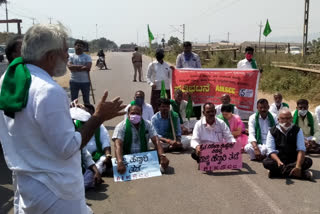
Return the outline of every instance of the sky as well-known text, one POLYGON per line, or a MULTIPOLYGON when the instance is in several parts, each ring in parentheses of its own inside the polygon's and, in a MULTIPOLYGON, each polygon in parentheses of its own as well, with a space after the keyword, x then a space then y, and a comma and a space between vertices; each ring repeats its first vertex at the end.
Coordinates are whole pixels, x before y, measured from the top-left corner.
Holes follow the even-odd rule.
MULTIPOLYGON (((259 41, 259 25, 261 21, 264 26, 268 18, 272 32, 265 40, 269 41, 281 41, 285 42, 294 41, 302 41, 303 30, 304 0, 163 0, 159 1, 151 0, 92 0, 88 1, 80 0, 9 0, 8 7, 9 18, 19 18, 23 20, 22 27, 24 33, 33 23, 49 23, 50 19, 52 23, 62 22, 69 30, 69 34, 74 38, 90 40, 102 37, 115 41, 118 45, 133 42, 142 45, 146 45, 148 40, 147 33, 147 23, 158 42, 164 37, 167 41, 170 36, 175 36, 182 40, 182 24, 185 24, 185 39, 197 43, 205 43, 209 41, 214 42, 228 39, 228 31, 230 42, 259 41)), ((320 38, 320 0, 310 0, 309 31, 310 39, 320 38)), ((0 19, 5 19, 5 7, 3 4, 0 8, 0 19)), ((9 31, 17 32, 16 24, 9 24, 9 31)), ((0 32, 6 31, 6 24, 1 24, 0 32)), ((266 38, 262 36, 262 41, 266 38)))

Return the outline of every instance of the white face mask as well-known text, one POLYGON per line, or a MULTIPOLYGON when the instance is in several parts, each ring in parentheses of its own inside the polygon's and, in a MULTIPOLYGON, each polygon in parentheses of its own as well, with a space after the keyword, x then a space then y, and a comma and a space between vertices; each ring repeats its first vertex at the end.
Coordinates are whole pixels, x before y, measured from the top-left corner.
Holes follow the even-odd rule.
POLYGON ((289 124, 291 125, 287 127, 286 124, 287 123, 279 123, 280 126, 286 131, 290 129, 291 127, 292 129, 293 124, 289 124))
POLYGON ((298 112, 300 116, 305 116, 307 114, 308 110, 299 110, 298 112))

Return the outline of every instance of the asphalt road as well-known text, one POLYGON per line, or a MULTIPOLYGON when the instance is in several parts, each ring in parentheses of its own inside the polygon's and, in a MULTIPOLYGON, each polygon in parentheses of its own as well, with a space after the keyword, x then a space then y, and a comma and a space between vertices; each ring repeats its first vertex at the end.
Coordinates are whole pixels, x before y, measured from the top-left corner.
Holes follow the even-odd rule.
MULTIPOLYGON (((214 172, 209 174, 199 171, 195 162, 190 158, 190 151, 182 153, 172 153, 166 154, 170 161, 169 173, 159 177, 120 183, 115 183, 111 177, 104 177, 105 183, 98 188, 86 192, 87 202, 96 214, 113 213, 231 213, 320 213, 320 170, 320 156, 313 156, 313 165, 311 169, 314 175, 314 181, 306 181, 291 179, 267 179, 267 172, 263 167, 261 163, 249 161, 247 154, 243 154, 243 169, 237 170, 214 172)), ((131 101, 136 90, 143 89, 146 94, 146 102, 150 101, 150 87, 144 82, 132 82, 133 69, 131 63, 131 53, 107 53, 107 63, 111 70, 95 70, 91 75, 95 91, 96 100, 101 97, 105 89, 109 90, 109 99, 119 95, 127 104, 131 101)), ((0 158, 0 213, 13 213, 10 172, 6 169, 4 161, 0 158)), ((105 123, 111 135, 115 126, 123 118, 117 118, 105 123)), ((144 74, 150 59, 145 58, 143 66, 144 74)))

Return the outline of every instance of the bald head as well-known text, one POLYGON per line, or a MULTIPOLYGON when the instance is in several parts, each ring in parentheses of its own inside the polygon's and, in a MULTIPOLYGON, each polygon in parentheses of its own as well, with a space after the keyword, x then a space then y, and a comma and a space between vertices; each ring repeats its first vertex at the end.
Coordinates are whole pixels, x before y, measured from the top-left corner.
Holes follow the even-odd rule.
POLYGON ((292 119, 293 121, 292 115, 290 111, 287 107, 282 108, 279 112, 278 119, 280 125, 284 130, 286 127, 290 127, 292 124, 292 119))

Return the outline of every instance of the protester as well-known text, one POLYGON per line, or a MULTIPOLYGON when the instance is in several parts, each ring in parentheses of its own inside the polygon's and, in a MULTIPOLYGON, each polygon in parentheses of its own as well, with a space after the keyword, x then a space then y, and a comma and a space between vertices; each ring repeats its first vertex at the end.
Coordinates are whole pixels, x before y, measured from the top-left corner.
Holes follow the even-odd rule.
MULTIPOLYGON (((128 109, 129 109, 131 105, 137 105, 141 107, 142 107, 142 118, 147 121, 151 122, 151 119, 154 114, 153 109, 151 105, 145 102, 145 93, 141 90, 139 90, 135 92, 134 101, 133 101, 129 104, 127 106, 124 111, 128 113, 128 109)), ((125 120, 127 117, 127 113, 124 117, 125 120)))
POLYGON ((200 57, 192 51, 192 43, 188 41, 187 41, 183 43, 183 53, 182 53, 177 56, 176 63, 176 68, 201 68, 201 64, 200 57))
POLYGON ((103 183, 103 181, 101 177, 101 174, 98 169, 94 162, 90 153, 86 148, 82 148, 81 151, 81 160, 82 172, 84 173, 83 178, 84 176, 84 185, 85 189, 93 188, 93 187, 97 186, 102 183, 103 183))
POLYGON ((96 61, 96 65, 97 67, 100 60, 101 60, 106 70, 108 70, 105 60, 105 55, 103 49, 100 49, 97 54, 98 58, 97 63, 96 61))
POLYGON ((83 97, 83 103, 85 104, 89 104, 90 102, 89 96, 90 92, 90 78, 89 73, 92 65, 92 61, 90 56, 84 53, 84 49, 85 45, 84 41, 80 40, 76 40, 74 44, 75 52, 76 53, 69 57, 68 67, 71 72, 70 84, 71 100, 74 100, 78 98, 78 94, 80 89, 83 97))
POLYGON ((317 119, 319 127, 320 125, 320 105, 316 107, 315 110, 315 115, 317 119))
POLYGON ((210 103, 206 103, 203 107, 203 113, 204 117, 199 121, 195 125, 191 141, 191 146, 196 150, 192 152, 191 157, 199 163, 200 151, 200 145, 208 143, 235 143, 236 141, 226 123, 222 120, 216 117, 216 112, 214 104, 210 103))
POLYGON ((256 60, 253 57, 254 52, 254 48, 250 47, 246 47, 245 52, 245 59, 242 60, 238 62, 237 67, 239 69, 255 69, 259 68, 257 66, 256 60))
POLYGON ((239 115, 239 111, 237 107, 233 104, 231 104, 231 99, 229 94, 223 94, 220 99, 221 100, 221 104, 220 104, 215 107, 216 111, 216 115, 220 115, 221 114, 221 110, 223 104, 224 105, 230 104, 232 107, 232 114, 239 115))
POLYGON ((148 67, 147 76, 147 83, 152 87, 151 96, 151 104, 155 113, 158 112, 158 101, 160 97, 162 81, 164 81, 167 97, 170 98, 170 83, 172 68, 163 60, 165 55, 163 49, 158 49, 156 52, 156 60, 150 63, 148 67))
POLYGON ((177 113, 173 111, 170 110, 170 100, 168 99, 163 98, 159 99, 159 112, 158 112, 153 116, 151 120, 152 124, 156 131, 157 135, 159 138, 162 146, 170 151, 175 150, 180 150, 183 148, 183 144, 181 142, 181 130, 179 117, 177 113))
POLYGON ((265 158, 267 153, 266 140, 267 135, 270 128, 276 125, 276 116, 269 112, 269 105, 267 100, 265 99, 259 99, 257 102, 257 112, 249 117, 248 128, 249 126, 249 134, 248 143, 245 147, 245 151, 249 154, 251 160, 254 160, 261 161, 265 158))
POLYGON ((80 151, 88 142, 93 135, 95 130, 105 121, 124 114, 124 112, 118 112, 125 107, 118 97, 112 101, 105 101, 109 93, 105 92, 94 114, 79 131, 75 130, 69 111, 69 102, 66 92, 51 78, 65 75, 68 56, 68 48, 66 42, 68 36, 62 24, 54 25, 42 25, 38 24, 31 27, 25 34, 21 49, 22 57, 15 59, 8 69, 9 75, 2 76, 0 83, 1 90, 0 99, 0 138, 8 168, 13 171, 14 213, 69 213, 73 214, 84 213, 91 213, 85 202, 84 186, 80 162, 80 151), (12 91, 12 87, 17 89, 12 91))
POLYGON ((282 177, 290 177, 307 179, 312 180, 312 172, 306 170, 311 167, 312 163, 312 159, 305 157, 306 148, 304 142, 304 138, 302 130, 296 125, 292 123, 292 116, 289 109, 285 107, 280 110, 278 118, 279 124, 271 128, 268 133, 266 143, 267 149, 267 153, 268 157, 262 161, 265 168, 269 170, 269 178, 281 176, 282 177))
POLYGON ((269 111, 274 114, 277 115, 279 114, 280 109, 281 109, 284 107, 290 108, 288 107, 290 106, 286 103, 282 102, 282 100, 283 98, 281 93, 278 92, 273 95, 274 99, 274 103, 270 106, 270 110, 269 111))
POLYGON ((132 62, 134 69, 134 75, 133 82, 134 82, 138 81, 136 79, 137 73, 138 71, 139 82, 143 81, 142 80, 142 54, 138 52, 138 47, 135 47, 135 51, 132 55, 132 62))
POLYGON ((151 138, 155 148, 157 150, 161 165, 164 169, 168 167, 169 161, 164 153, 159 141, 157 134, 154 129, 150 122, 142 119, 142 110, 140 106, 136 105, 131 105, 128 110, 128 118, 123 121, 116 126, 112 139, 115 143, 115 151, 117 163, 117 169, 120 174, 125 173, 126 167, 123 161, 123 155, 138 153, 148 151, 148 140, 151 138))
POLYGON ((223 120, 228 126, 233 136, 236 140, 241 146, 242 150, 243 150, 248 141, 248 137, 246 134, 245 126, 241 119, 238 115, 232 113, 233 106, 230 104, 224 104, 223 106, 222 104, 221 110, 222 114, 218 115, 218 118, 223 120))
POLYGON ((310 112, 307 110, 309 109, 308 100, 304 99, 301 99, 297 101, 297 105, 296 109, 293 113, 292 111, 293 119, 293 123, 298 126, 302 129, 305 140, 306 151, 312 153, 320 153, 320 148, 319 144, 320 138, 320 131, 317 118, 310 112))

